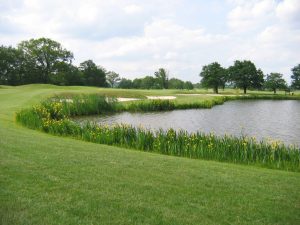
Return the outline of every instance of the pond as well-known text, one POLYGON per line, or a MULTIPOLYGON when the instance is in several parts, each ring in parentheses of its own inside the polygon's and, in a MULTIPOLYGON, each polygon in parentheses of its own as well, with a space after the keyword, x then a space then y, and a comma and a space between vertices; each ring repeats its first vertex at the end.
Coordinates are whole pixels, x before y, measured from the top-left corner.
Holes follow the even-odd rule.
POLYGON ((80 117, 75 120, 81 123, 88 120, 101 124, 106 124, 110 125, 123 123, 135 126, 142 126, 151 129, 163 129, 174 128, 175 130, 182 129, 191 132, 195 132, 199 131, 207 133, 213 132, 221 136, 227 134, 238 136, 245 135, 251 137, 255 137, 259 139, 274 139, 279 140, 287 144, 295 144, 300 147, 300 101, 288 100, 245 100, 247 101, 230 101, 222 105, 215 106, 211 109, 200 109, 178 110, 164 112, 134 113, 125 112, 106 116, 94 116, 80 117))

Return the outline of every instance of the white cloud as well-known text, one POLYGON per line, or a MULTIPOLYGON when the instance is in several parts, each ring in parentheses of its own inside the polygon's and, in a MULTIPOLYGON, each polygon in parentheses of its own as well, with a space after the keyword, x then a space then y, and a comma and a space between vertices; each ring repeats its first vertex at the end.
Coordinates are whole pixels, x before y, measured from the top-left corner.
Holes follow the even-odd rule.
POLYGON ((201 69, 202 64, 217 60, 216 55, 220 48, 227 49, 223 46, 223 41, 229 38, 224 35, 212 35, 206 34, 204 30, 199 28, 195 29, 189 29, 179 25, 170 20, 156 20, 145 26, 143 35, 136 37, 127 37, 110 39, 93 46, 93 55, 98 62, 103 62, 114 70, 119 71, 127 68, 126 74, 134 76, 149 74, 153 74, 155 70, 161 67, 166 67, 175 75, 186 80, 190 79, 194 81, 200 80, 198 75, 201 69), (127 66, 134 62, 138 66, 127 66))
POLYGON ((77 64, 86 59, 91 59, 110 70, 114 70, 124 76, 131 78, 151 74, 160 67, 165 67, 169 70, 170 74, 186 80, 199 81, 199 73, 203 65, 216 61, 228 67, 236 59, 249 59, 253 61, 267 73, 275 71, 284 73, 287 80, 290 74, 289 69, 299 63, 300 55, 299 51, 300 47, 300 0, 230 0, 226 2, 217 0, 210 4, 205 1, 181 0, 152 1, 122 0, 101 1, 93 0, 68 0, 64 1, 56 0, 12 0, 0 2, 0 43, 6 45, 15 44, 23 40, 45 36, 59 41, 67 48, 74 52, 77 64), (195 10, 193 14, 184 11, 183 7, 195 10), (223 14, 216 17, 216 11, 223 14), (212 29, 216 24, 218 28, 212 29))
POLYGON ((281 1, 269 0, 255 0, 245 1, 241 0, 239 1, 230 1, 234 6, 232 10, 228 15, 228 25, 233 32, 234 36, 238 38, 236 45, 236 49, 232 52, 232 58, 246 58, 252 60, 267 73, 274 72, 280 72, 284 74, 286 80, 290 80, 290 68, 299 63, 300 53, 295 49, 300 49, 300 1, 296 0, 285 0, 281 1))
POLYGON ((283 22, 285 22, 285 26, 289 26, 294 29, 300 29, 300 1, 298 0, 286 0, 279 3, 276 9, 276 14, 279 19, 283 22))
POLYGON ((235 7, 229 12, 228 17, 228 26, 232 29, 239 31, 239 32, 244 31, 251 31, 268 23, 272 16, 274 16, 274 10, 275 4, 274 0, 252 0, 247 1, 241 1, 235 2, 235 7))
POLYGON ((142 7, 139 7, 141 6, 134 4, 130 4, 132 5, 128 5, 124 7, 124 11, 128 14, 133 14, 142 12, 142 7))

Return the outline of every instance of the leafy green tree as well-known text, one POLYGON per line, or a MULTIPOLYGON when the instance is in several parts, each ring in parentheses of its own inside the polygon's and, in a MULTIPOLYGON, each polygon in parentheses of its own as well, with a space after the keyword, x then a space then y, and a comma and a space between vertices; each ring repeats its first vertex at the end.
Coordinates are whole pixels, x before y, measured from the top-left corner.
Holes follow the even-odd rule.
POLYGON ((262 88, 264 85, 265 80, 264 79, 264 74, 262 70, 260 69, 258 69, 257 72, 257 77, 256 75, 253 79, 253 83, 252 86, 253 88, 262 89, 262 88))
POLYGON ((157 79, 160 86, 160 88, 164 89, 168 89, 168 72, 165 70, 167 69, 161 68, 159 70, 154 73, 154 74, 157 79))
POLYGON ((133 88, 140 89, 159 89, 160 87, 160 86, 157 79, 151 76, 146 76, 142 78, 137 78, 133 80, 132 85, 133 88))
POLYGON ((85 82, 83 73, 80 71, 78 67, 71 65, 73 64, 68 64, 67 66, 67 70, 63 73, 65 73, 66 81, 67 82, 66 85, 73 85, 71 86, 78 85, 84 85, 85 82))
POLYGON ((133 88, 133 84, 132 80, 124 78, 122 78, 119 83, 118 86, 118 88, 126 89, 130 89, 133 88))
POLYGON ((234 82, 236 86, 243 89, 244 90, 244 94, 246 94, 248 88, 252 88, 251 87, 255 88, 260 85, 261 77, 262 73, 257 71, 255 64, 248 60, 241 61, 237 60, 236 59, 233 66, 229 67, 228 71, 229 73, 230 79, 234 82))
POLYGON ((58 85, 84 85, 84 79, 83 74, 77 67, 67 63, 62 62, 57 65, 57 71, 50 76, 50 83, 58 85))
POLYGON ((26 83, 24 80, 23 59, 21 52, 17 49, 10 47, 0 46, 0 84, 9 85, 17 85, 21 84, 26 83))
POLYGON ((298 65, 292 68, 292 72, 293 74, 291 76, 291 86, 292 88, 300 90, 300 64, 298 64, 298 65))
POLYGON ((157 79, 153 78, 155 77, 149 76, 147 76, 141 79, 140 88, 145 89, 159 89, 160 87, 159 83, 158 83, 157 79))
POLYGON ((184 83, 184 89, 190 90, 194 89, 194 85, 191 83, 193 82, 187 81, 185 82, 184 83))
POLYGON ((121 80, 119 76, 120 75, 112 71, 108 71, 110 72, 107 72, 106 77, 106 79, 108 83, 110 86, 110 87, 114 88, 117 82, 119 82, 121 80))
POLYGON ((287 88, 287 84, 285 80, 283 79, 282 74, 278 73, 272 73, 268 75, 267 76, 265 83, 266 88, 270 89, 275 92, 273 93, 276 94, 276 90, 279 89, 283 89, 287 88))
POLYGON ((133 80, 133 85, 132 83, 133 87, 133 88, 138 89, 142 88, 141 87, 142 79, 141 78, 137 78, 133 80))
POLYGON ((18 45, 18 49, 22 52, 25 60, 26 70, 27 73, 34 74, 35 76, 32 81, 33 82, 49 83, 51 74, 56 73, 57 71, 57 65, 62 62, 71 63, 73 58, 73 54, 69 51, 63 48, 62 48, 61 44, 57 42, 47 38, 40 38, 38 39, 31 39, 28 41, 23 41, 18 45))
POLYGON ((105 87, 107 86, 106 79, 106 73, 105 69, 101 67, 96 65, 92 60, 88 60, 83 62, 82 62, 79 67, 79 69, 83 74, 85 85, 92 86, 105 87))
POLYGON ((184 83, 185 85, 184 81, 181 80, 176 78, 172 78, 168 81, 168 85, 169 89, 184 89, 184 83))
POLYGON ((201 82, 204 87, 209 87, 213 88, 215 93, 218 93, 218 88, 224 86, 227 78, 227 74, 226 69, 223 68, 219 63, 215 62, 208 65, 203 66, 202 70, 200 74, 200 75, 202 78, 201 82))
POLYGON ((202 86, 201 82, 193 84, 194 88, 199 89, 203 88, 203 84, 202 86))

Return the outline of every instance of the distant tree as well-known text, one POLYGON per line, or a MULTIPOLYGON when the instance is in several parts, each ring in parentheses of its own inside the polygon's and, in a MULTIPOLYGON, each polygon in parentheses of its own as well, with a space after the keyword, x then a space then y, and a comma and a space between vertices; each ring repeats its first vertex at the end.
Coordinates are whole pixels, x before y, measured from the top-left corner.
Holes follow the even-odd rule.
POLYGON ((151 76, 146 76, 142 78, 137 78, 132 81, 132 88, 139 89, 159 89, 160 87, 157 79, 151 76))
POLYGON ((135 88, 136 89, 140 89, 141 87, 142 79, 141 78, 138 78, 134 79, 132 83, 134 89, 135 88))
POLYGON ((158 80, 151 76, 147 76, 141 79, 140 88, 145 89, 156 89, 160 88, 160 86, 158 82, 158 80))
POLYGON ((35 74, 35 77, 31 77, 31 82, 49 83, 51 74, 57 72, 57 64, 63 62, 67 63, 71 63, 73 58, 73 54, 69 51, 63 48, 62 48, 61 44, 57 42, 47 38, 41 38, 37 39, 31 39, 28 41, 22 41, 18 46, 18 48, 22 53, 24 57, 26 68, 25 70, 29 77, 35 74))
POLYGON ((84 85, 84 79, 83 74, 77 67, 72 65, 72 64, 62 62, 57 65, 57 71, 50 76, 50 82, 51 84, 60 85, 84 85))
POLYGON ((79 69, 83 74, 84 80, 86 85, 91 86, 105 87, 107 86, 106 79, 106 73, 105 69, 101 67, 96 65, 92 60, 89 60, 82 62, 79 67, 79 69))
POLYGON ((12 47, 10 47, 0 46, 0 84, 9 85, 19 85, 27 82, 24 79, 24 74, 23 59, 22 54, 19 50, 12 47))
POLYGON ((258 69, 257 72, 257 76, 254 76, 253 78, 253 82, 252 87, 258 89, 262 89, 262 88, 264 85, 265 80, 264 79, 264 74, 262 70, 260 69, 258 69))
POLYGON ((68 64, 68 67, 66 71, 65 70, 66 83, 67 81, 66 85, 73 85, 71 86, 78 85, 84 85, 85 83, 84 76, 82 72, 82 71, 79 70, 79 68, 70 64, 68 64))
POLYGON ((193 84, 194 88, 199 89, 203 88, 203 84, 202 86, 201 82, 193 84))
POLYGON ((215 62, 208 65, 203 66, 202 70, 200 74, 200 75, 202 78, 201 82, 204 87, 209 87, 213 88, 215 93, 218 93, 218 89, 219 87, 223 87, 225 84, 227 76, 227 72, 226 71, 219 63, 215 62))
POLYGON ((159 70, 154 73, 154 74, 157 79, 160 86, 160 88, 164 89, 168 89, 168 73, 166 69, 162 68, 159 69, 159 70))
POLYGON ((184 89, 184 81, 181 80, 176 78, 171 78, 168 82, 168 88, 171 89, 184 89))
POLYGON ((261 77, 262 73, 258 71, 255 66, 251 61, 246 60, 242 61, 236 60, 233 66, 230 66, 228 70, 230 79, 234 82, 236 86, 243 89, 244 90, 244 94, 246 94, 248 88, 252 88, 251 87, 255 88, 260 85, 261 77))
POLYGON ((272 73, 268 75, 267 76, 265 83, 266 88, 270 89, 275 92, 273 93, 276 94, 276 90, 279 89, 283 89, 287 88, 287 84, 285 80, 283 79, 282 74, 278 73, 272 73))
POLYGON ((291 76, 291 86, 292 88, 300 90, 300 64, 298 64, 298 65, 292 68, 292 72, 293 74, 291 76))
POLYGON ((184 83, 184 89, 190 90, 194 89, 194 85, 191 83, 193 82, 187 81, 185 82, 184 83))
POLYGON ((133 84, 132 80, 124 78, 122 78, 118 84, 118 88, 126 89, 130 89, 133 88, 133 84))
POLYGON ((116 73, 112 71, 108 71, 110 72, 107 72, 106 77, 106 79, 108 83, 110 86, 110 87, 114 88, 117 82, 119 82, 121 80, 119 74, 116 73))

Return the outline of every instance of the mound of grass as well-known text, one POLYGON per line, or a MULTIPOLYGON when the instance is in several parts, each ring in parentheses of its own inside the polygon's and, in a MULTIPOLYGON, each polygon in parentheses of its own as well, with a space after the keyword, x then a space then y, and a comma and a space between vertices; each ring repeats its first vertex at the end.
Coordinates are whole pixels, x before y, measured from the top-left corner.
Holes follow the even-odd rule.
POLYGON ((30 85, 24 87, 12 87, 0 89, 0 223, 4 225, 21 224, 25 225, 58 224, 162 224, 178 225, 185 224, 266 224, 291 225, 300 224, 300 173, 274 170, 250 166, 222 163, 212 161, 198 160, 134 151, 116 147, 85 142, 69 138, 54 136, 20 126, 13 121, 14 113, 24 108, 29 108, 55 94, 66 93, 99 93, 98 88, 80 87, 66 87, 30 85))

